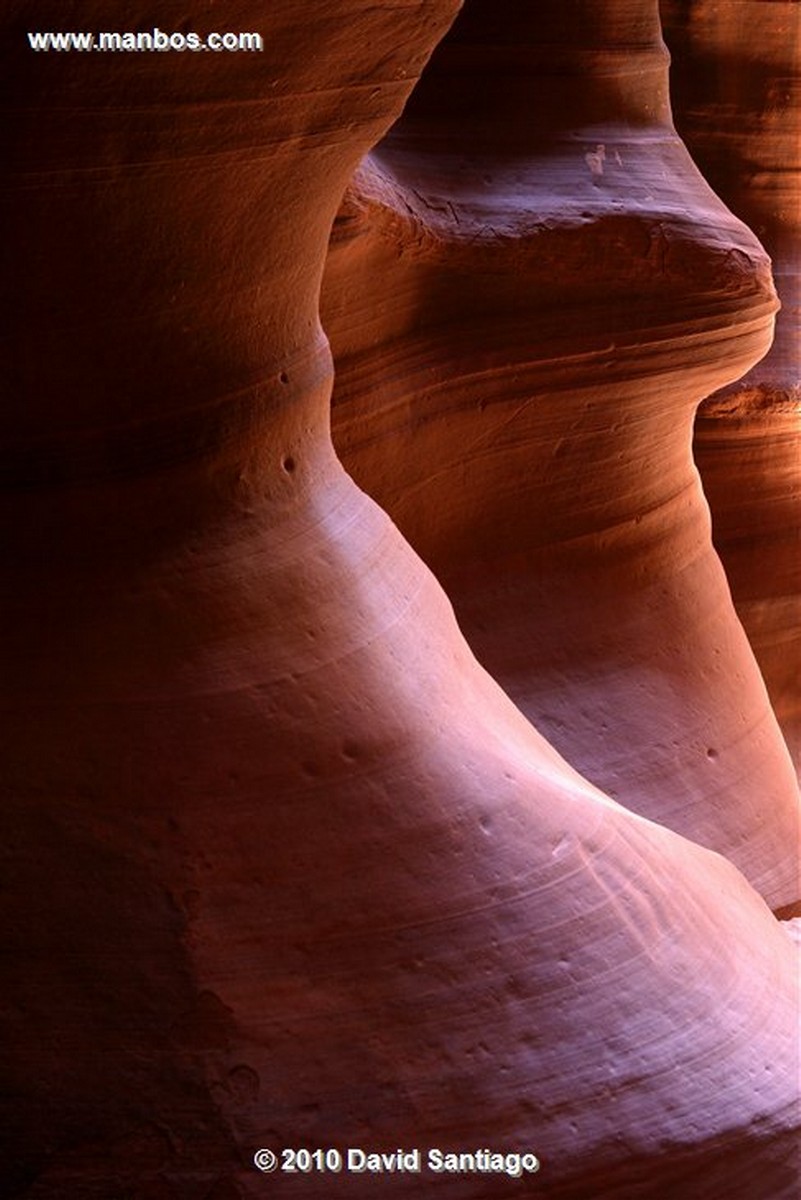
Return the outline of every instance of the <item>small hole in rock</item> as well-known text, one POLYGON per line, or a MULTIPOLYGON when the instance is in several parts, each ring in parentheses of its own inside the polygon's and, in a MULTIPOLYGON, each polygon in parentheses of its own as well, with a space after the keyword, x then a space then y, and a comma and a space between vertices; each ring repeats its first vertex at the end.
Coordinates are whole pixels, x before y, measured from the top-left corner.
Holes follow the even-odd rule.
POLYGON ((286 371, 281 371, 279 375, 279 379, 280 383, 285 385, 289 383, 289 377, 286 371))
POLYGON ((706 756, 711 760, 717 759, 718 755, 718 751, 713 748, 708 748, 706 751, 706 756))
POLYGON ((290 473, 294 472, 296 465, 294 458, 287 456, 282 460, 282 468, 286 473, 290 473))

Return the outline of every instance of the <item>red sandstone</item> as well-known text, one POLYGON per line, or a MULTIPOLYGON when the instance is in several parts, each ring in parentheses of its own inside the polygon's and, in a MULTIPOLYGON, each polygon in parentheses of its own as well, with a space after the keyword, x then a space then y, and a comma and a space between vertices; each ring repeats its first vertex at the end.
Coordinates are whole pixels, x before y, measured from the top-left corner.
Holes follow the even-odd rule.
MULTIPOLYGON (((20 57, 19 30, 58 25, 62 5, 13 2, 2 17, 12 56, 14 138, 7 195, 14 305, 8 321, 15 389, 3 415, 7 662, 3 720, 6 980, 5 1194, 27 1200, 215 1200, 362 1196, 356 1177, 259 1176, 250 1159, 259 1145, 534 1149, 544 1167, 527 1181, 385 1176, 374 1194, 464 1200, 512 1197, 794 1197, 797 1091, 785 1068, 798 1052, 793 941, 743 875, 722 857, 615 803, 567 765, 471 656, 443 590, 387 517, 343 472, 328 437, 331 361, 316 310, 329 230, 348 177, 397 114, 456 4, 230 0, 229 27, 264 31, 265 53, 256 58, 20 57)), ((552 320, 555 344, 576 339, 577 313, 604 319, 579 347, 630 403, 610 431, 606 388, 596 397, 584 371, 571 378, 563 468, 599 444, 615 490, 599 477, 583 556, 542 580, 555 614, 607 566, 596 609, 648 588, 632 569, 644 560, 685 620, 684 565, 720 627, 720 679, 744 671, 742 712, 764 713, 747 654, 733 631, 704 529, 676 557, 673 523, 641 524, 668 546, 649 557, 603 530, 644 485, 638 455, 651 455, 656 513, 665 477, 686 480, 692 392, 719 380, 723 343, 739 370, 767 345, 774 296, 760 248, 706 196, 703 218, 664 217, 677 330, 648 343, 648 377, 666 388, 662 402, 643 398, 642 355, 627 354, 659 310, 640 219, 607 217, 631 277, 611 272, 607 292, 623 362, 610 355, 606 308, 585 305, 587 269, 604 288, 591 218, 554 216, 556 255, 577 289, 552 320)), ((458 288, 432 292, 421 275, 385 276, 383 306, 354 313, 382 333, 460 299, 476 320, 459 342, 496 379, 514 372, 529 308, 496 309, 510 282, 474 229, 478 248, 456 239, 458 288)), ((451 525, 454 562, 472 539, 478 576, 504 529, 481 523, 481 483, 491 515, 497 494, 474 453, 461 468, 475 521, 442 498, 427 511, 435 535, 451 525)), ((736 808, 755 878, 782 891, 783 776, 766 707, 761 763, 778 811, 761 840, 736 808)), ((432 379, 461 399, 451 338, 432 320, 432 379)), ((530 218, 521 190, 508 227, 525 293, 540 250, 517 234, 530 218)), ((634 3, 627 12, 647 33, 641 103, 661 94, 662 59, 651 69, 653 12, 634 3)), ((369 365, 378 392, 405 377, 401 333, 369 365)), ((178 28, 190 9, 168 1, 137 4, 126 20, 178 28)), ((571 507, 538 515, 555 534, 586 525, 587 491, 571 507)), ((410 257, 428 265, 441 228, 415 219, 410 257)), ((690 485, 669 512, 695 528, 700 500, 690 485)), ((81 13, 87 27, 113 24, 112 5, 98 0, 81 13)), ((671 134, 668 161, 695 187, 695 174, 671 134)), ((406 489, 410 461, 396 444, 392 470, 406 489)), ((722 739, 720 771, 746 751, 722 739)), ((712 721, 693 690, 704 747, 712 721)), ((521 502, 513 454, 505 472, 521 502)))
POLYGON ((438 51, 398 125, 361 166, 340 215, 327 265, 323 310, 337 364, 333 433, 345 465, 388 512, 444 584, 471 648, 537 727, 581 771, 621 802, 730 857, 775 908, 798 900, 798 793, 791 763, 710 538, 709 516, 690 451, 694 413, 705 395, 745 372, 770 346, 776 302, 764 250, 708 188, 670 124, 666 59, 654 3, 562 4, 468 4, 438 51))
POLYGON ((798 4, 785 0, 764 4, 751 0, 723 7, 702 0, 686 5, 667 0, 663 5, 667 36, 673 49, 672 94, 677 123, 693 154, 719 195, 756 231, 769 252, 781 305, 771 351, 745 376, 702 404, 696 424, 695 453, 713 516, 713 536, 724 563, 736 606, 762 668, 774 707, 797 764, 801 761, 801 164, 799 129, 799 93, 801 89, 801 17, 798 4))

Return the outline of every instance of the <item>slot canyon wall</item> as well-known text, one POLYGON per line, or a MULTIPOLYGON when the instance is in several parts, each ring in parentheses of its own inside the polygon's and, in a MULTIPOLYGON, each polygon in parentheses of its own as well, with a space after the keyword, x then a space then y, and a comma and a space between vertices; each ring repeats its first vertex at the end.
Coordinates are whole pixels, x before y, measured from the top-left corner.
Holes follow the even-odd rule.
POLYGON ((665 0, 662 7, 666 38, 673 50, 672 97, 678 128, 708 180, 733 211, 753 228, 772 257, 772 269, 781 303, 774 340, 769 353, 743 377, 702 403, 696 424, 695 453, 713 515, 715 543, 725 566, 737 608, 758 660, 797 767, 801 758, 801 353, 801 139, 798 116, 801 73, 801 12, 796 2, 759 3, 748 0, 732 6, 665 0))
MULTIPOLYGON (((532 721, 571 762, 614 798, 731 857, 776 908, 798 899, 797 867, 782 851, 797 835, 797 784, 756 664, 731 604, 729 586, 709 540, 708 513, 689 448, 696 408, 705 395, 743 374, 769 348, 775 302, 766 256, 756 240, 710 192, 670 124, 667 61, 654 5, 468 5, 439 49, 400 121, 362 167, 343 208, 329 258, 322 308, 338 365, 333 414, 335 440, 348 470, 379 500, 446 587, 465 635, 479 658, 532 721)), ((788 526, 789 501, 770 513, 781 532, 787 574, 798 524, 788 526)), ((798 457, 797 429, 784 457, 798 457)))
POLYGON ((136 1, 124 19, 135 30, 259 30, 260 54, 33 52, 27 31, 118 28, 112 1, 9 0, 0 18, 8 93, 3 214, 8 274, 2 452, 3 628, 3 1195, 18 1200, 355 1200, 364 1195, 434 1199, 789 1200, 797 1195, 799 1018, 795 940, 798 893, 798 798, 793 767, 717 556, 691 447, 697 405, 744 376, 770 348, 777 302, 766 251, 704 181, 671 124, 667 61, 655 0, 492 0, 325 0, 136 1), (538 1172, 282 1172, 283 1148, 532 1152, 538 1172), (253 1165, 260 1147, 280 1156, 273 1174, 253 1165))

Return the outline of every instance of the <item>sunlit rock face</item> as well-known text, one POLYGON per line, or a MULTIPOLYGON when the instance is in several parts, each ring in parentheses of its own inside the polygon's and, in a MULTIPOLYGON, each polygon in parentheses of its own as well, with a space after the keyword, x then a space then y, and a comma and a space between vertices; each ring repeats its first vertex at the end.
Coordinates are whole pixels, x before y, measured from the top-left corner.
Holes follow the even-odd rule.
MULTIPOLYGON (((65 6, 38 1, 3 8, 10 102, 4 209, 14 303, 4 326, 14 387, 2 411, 5 664, 2 720, 3 994, 2 1194, 18 1200, 324 1200, 365 1196, 489 1200, 506 1197, 795 1197, 797 1008, 791 938, 743 876, 722 857, 616 804, 567 764, 472 657, 443 590, 382 510, 342 471, 329 439, 331 360, 316 308, 329 231, 350 174, 395 117, 457 6, 449 1, 375 6, 371 0, 228 2, 227 27, 262 32, 261 56, 25 56, 19 47, 26 28, 63 28, 65 6), (519 1180, 476 1174, 259 1174, 252 1161, 257 1148, 532 1150, 542 1170, 519 1180)), ((735 322, 724 336, 707 312, 697 341, 704 386, 718 380, 709 346, 725 336, 739 362, 764 344, 773 301, 760 252, 737 226, 747 263, 737 281, 722 267, 720 304, 735 322)), ((130 25, 209 30, 214 16, 168 2, 127 6, 130 25)), ((713 274, 719 259, 690 225, 676 253, 713 274)), ((81 6, 81 23, 107 30, 121 19, 111 1, 81 6)), ((686 375, 684 326, 651 351, 669 379, 674 341, 686 375)), ((590 219, 559 230, 572 271, 590 219)), ((626 395, 640 387, 615 359, 609 369, 626 395)), ((408 319, 412 286, 395 283, 399 319, 408 319)), ((612 464, 626 441, 598 430, 612 464)), ((621 254, 641 233, 625 218, 621 254)), ((524 316, 509 307, 513 351, 524 316)), ((608 330, 590 355, 609 360, 608 330)), ((448 388, 450 349, 437 369, 448 388)), ((576 593, 591 576, 577 561, 576 593)), ((399 370, 385 347, 386 380, 399 370)), ((630 549, 610 539, 610 560, 630 549)))
POLYGON ((570 4, 469 3, 436 53, 401 120, 362 165, 340 210, 327 265, 322 308, 338 365, 333 415, 335 442, 348 469, 379 500, 444 584, 472 649, 532 721, 575 766, 623 803, 730 857, 775 907, 797 899, 798 796, 792 766, 710 540, 709 515, 691 455, 692 420, 701 398, 746 372, 770 346, 776 304, 767 257, 753 234, 724 207, 699 174, 670 122, 666 52, 654 3, 570 4))
POLYGON ((781 305, 772 349, 746 376, 702 404, 695 430, 695 453, 713 516, 713 539, 724 563, 736 605, 763 672, 775 710, 797 764, 801 761, 801 147, 799 136, 799 96, 801 92, 801 15, 798 4, 779 0, 767 4, 746 0, 730 5, 667 0, 662 6, 666 37, 673 53, 672 92, 675 120, 695 158, 719 196, 756 231, 770 255, 781 305))

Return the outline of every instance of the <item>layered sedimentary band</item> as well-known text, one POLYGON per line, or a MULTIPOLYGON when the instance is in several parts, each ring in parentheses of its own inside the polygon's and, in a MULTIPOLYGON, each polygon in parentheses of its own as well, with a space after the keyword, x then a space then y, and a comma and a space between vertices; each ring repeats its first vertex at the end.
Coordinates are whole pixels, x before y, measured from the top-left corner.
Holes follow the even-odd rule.
MULTIPOLYGON (((330 355, 316 315, 329 226, 355 164, 390 123, 457 5, 238 1, 226 9, 231 25, 264 30, 259 63, 216 59, 14 61, 12 107, 21 129, 6 196, 17 291, 9 361, 19 386, 2 417, 12 454, 2 497, 8 643, 2 718, 4 891, 4 1194, 23 1200, 255 1200, 266 1194, 314 1200, 364 1195, 361 1174, 258 1173, 258 1149, 353 1147, 390 1155, 398 1146, 536 1153, 542 1169, 510 1182, 510 1195, 704 1198, 796 1195, 796 1091, 783 1065, 797 1052, 793 941, 743 876, 724 858, 617 804, 570 767, 472 657, 444 591, 384 512, 344 473, 329 439, 330 355)), ((739 365, 764 345, 774 301, 762 257, 743 230, 724 254, 679 221, 676 258, 724 265, 709 290, 736 321, 733 336, 705 298, 690 336, 679 316, 677 374, 669 336, 652 339, 651 358, 667 381, 666 428, 692 417, 683 382, 692 343, 706 387, 720 371, 709 348, 725 336, 739 365)), ((656 416, 625 356, 609 357, 607 324, 579 346, 632 397, 616 441, 607 433, 608 409, 572 377, 566 403, 594 416, 611 462, 650 447, 656 416)), ((481 1173, 380 1176, 380 1196, 496 1200, 500 1182, 481 1173)), ((5 33, 58 20, 59 5, 12 4, 5 33)), ((187 10, 179 2, 135 6, 140 21, 180 24, 187 10)), ((740 670, 724 613, 721 672, 740 670)), ((627 540, 607 539, 609 564, 637 557, 627 540)), ((436 363, 443 392, 458 395, 444 356, 436 363)), ((91 6, 98 27, 113 24, 110 2, 91 6)), ((397 284, 398 312, 409 313, 408 284, 397 284)), ((596 512, 626 509, 617 491, 596 512)), ((386 382, 401 364, 386 347, 386 382)), ((580 224, 565 235, 580 258, 580 224)), ((509 311, 513 349, 522 313, 509 311)))
POLYGON ((732 858, 775 907, 797 899, 798 798, 792 768, 710 538, 708 512, 691 454, 692 419, 703 396, 746 372, 769 347, 776 304, 766 255, 750 232, 726 210, 702 179, 669 121, 666 57, 653 4, 596 6, 468 4, 434 57, 400 122, 360 168, 334 230, 322 304, 337 363, 333 433, 347 468, 382 504, 443 582, 475 653, 552 743, 611 796, 732 858))
POLYGON ((772 350, 746 376, 700 406, 695 432, 695 454, 713 516, 713 538, 725 566, 737 608, 764 675, 775 710, 797 765, 801 756, 801 408, 801 162, 799 155, 799 100, 801 72, 801 17, 796 3, 742 3, 724 9, 702 2, 685 5, 667 1, 662 5, 666 34, 674 53, 672 92, 676 121, 695 158, 720 196, 758 233, 769 253, 781 305, 772 350))

